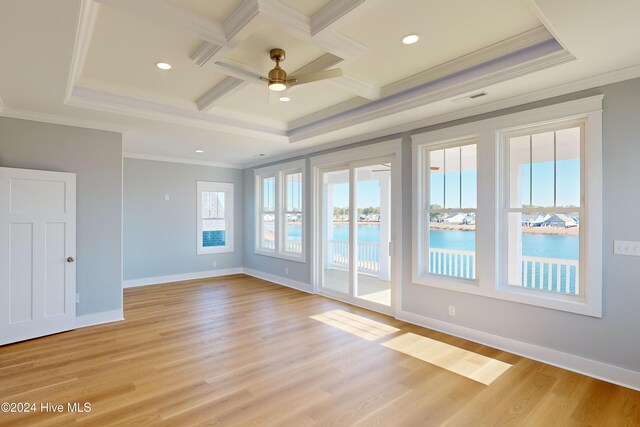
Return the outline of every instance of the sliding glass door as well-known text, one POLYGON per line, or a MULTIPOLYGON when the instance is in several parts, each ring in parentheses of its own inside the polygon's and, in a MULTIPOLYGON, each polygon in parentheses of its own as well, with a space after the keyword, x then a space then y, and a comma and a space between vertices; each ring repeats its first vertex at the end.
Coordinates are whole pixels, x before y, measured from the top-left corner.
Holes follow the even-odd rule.
POLYGON ((335 166, 320 170, 321 195, 322 199, 319 248, 321 266, 320 283, 320 292, 326 295, 389 313, 392 300, 392 261, 391 252, 392 230, 391 181, 393 157, 382 157, 374 159, 335 166))

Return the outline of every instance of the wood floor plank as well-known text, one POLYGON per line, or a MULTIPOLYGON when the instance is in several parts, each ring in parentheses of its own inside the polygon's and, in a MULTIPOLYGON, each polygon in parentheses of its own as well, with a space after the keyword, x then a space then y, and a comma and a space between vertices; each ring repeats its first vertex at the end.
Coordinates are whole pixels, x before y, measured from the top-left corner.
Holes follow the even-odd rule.
POLYGON ((0 347, 0 402, 91 402, 91 413, 68 413, 0 414, 0 426, 116 425, 182 426, 201 425, 244 426, 429 426, 492 425, 561 426, 640 425, 640 393, 435 331, 422 328, 376 313, 241 275, 220 278, 125 289, 125 321, 91 327, 0 347), (476 353, 465 364, 489 358, 512 366, 488 385, 435 365, 450 363, 457 353, 476 353), (419 351, 422 356, 432 348, 445 349, 424 359, 436 361, 432 364, 382 344, 398 337, 417 337, 429 338, 419 351), (433 340, 447 345, 429 345, 433 340))

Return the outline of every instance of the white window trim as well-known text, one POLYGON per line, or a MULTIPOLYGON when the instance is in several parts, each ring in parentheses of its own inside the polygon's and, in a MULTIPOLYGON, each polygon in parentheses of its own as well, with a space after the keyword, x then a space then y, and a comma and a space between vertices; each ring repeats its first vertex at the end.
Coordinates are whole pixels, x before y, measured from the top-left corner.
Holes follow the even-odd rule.
POLYGON ((511 301, 596 317, 602 317, 602 106, 603 94, 586 98, 539 108, 412 136, 413 162, 413 216, 412 275, 413 283, 511 301), (501 198, 502 168, 502 135, 514 130, 569 121, 573 119, 585 120, 586 144, 584 150, 585 185, 583 207, 586 214, 581 244, 582 257, 581 286, 586 290, 583 296, 568 296, 547 292, 538 292, 528 289, 519 289, 502 283, 500 207, 501 198), (441 276, 433 277, 421 274, 420 255, 424 242, 421 218, 424 205, 423 170, 423 147, 430 144, 443 143, 477 137, 478 143, 478 200, 476 224, 476 270, 477 284, 468 280, 441 276))
POLYGON ((197 181, 197 210, 196 214, 197 224, 197 255, 234 252, 234 184, 230 183, 203 181, 197 181), (202 192, 225 192, 225 232, 226 242, 225 246, 218 246, 204 247, 202 233, 202 192))
POLYGON ((254 170, 255 207, 254 226, 255 233, 254 246, 254 253, 260 255, 273 257, 302 263, 306 262, 307 223, 309 215, 307 211, 306 196, 307 189, 306 180, 306 160, 302 159, 261 168, 254 170), (284 178, 286 174, 299 171, 302 175, 302 181, 303 185, 302 192, 302 223, 301 240, 302 250, 300 254, 292 253, 284 250, 282 243, 284 241, 283 234, 286 229, 284 222, 285 204, 285 185, 284 178), (261 207, 262 190, 261 179, 275 176, 275 234, 274 251, 260 247, 261 225, 260 217, 261 207))

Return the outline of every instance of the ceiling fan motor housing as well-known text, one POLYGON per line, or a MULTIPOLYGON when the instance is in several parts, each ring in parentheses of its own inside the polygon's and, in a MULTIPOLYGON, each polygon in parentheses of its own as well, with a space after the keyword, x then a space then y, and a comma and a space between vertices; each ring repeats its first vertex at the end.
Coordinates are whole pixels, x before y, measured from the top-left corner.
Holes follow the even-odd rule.
POLYGON ((279 67, 277 67, 269 71, 268 77, 271 83, 281 83, 286 84, 287 77, 287 73, 282 69, 279 67))

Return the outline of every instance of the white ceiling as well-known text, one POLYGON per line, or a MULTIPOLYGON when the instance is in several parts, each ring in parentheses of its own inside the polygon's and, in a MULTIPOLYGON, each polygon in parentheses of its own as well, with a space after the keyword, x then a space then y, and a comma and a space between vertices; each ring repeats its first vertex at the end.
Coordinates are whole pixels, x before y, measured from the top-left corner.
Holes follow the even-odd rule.
POLYGON ((577 0, 459 0, 453 3, 436 0, 220 0, 213 2, 206 0, 31 0, 0 3, 0 115, 19 117, 121 131, 127 155, 240 166, 265 162, 325 146, 334 146, 582 89, 640 75, 640 33, 637 29, 640 6, 638 0, 617 0, 613 2, 584 2, 577 0), (269 104, 267 86, 251 79, 243 81, 214 63, 223 60, 265 76, 272 65, 267 52, 277 46, 288 51, 282 66, 290 73, 328 58, 345 72, 344 78, 298 86, 289 91, 292 102, 269 104), (419 43, 405 47, 399 40, 409 32, 421 35, 419 43), (155 62, 168 62, 174 67, 169 72, 156 69, 155 62), (200 47, 213 56, 207 62, 195 55, 200 47), (488 95, 471 101, 464 97, 484 91, 488 95), (195 148, 206 150, 196 155, 195 148))

